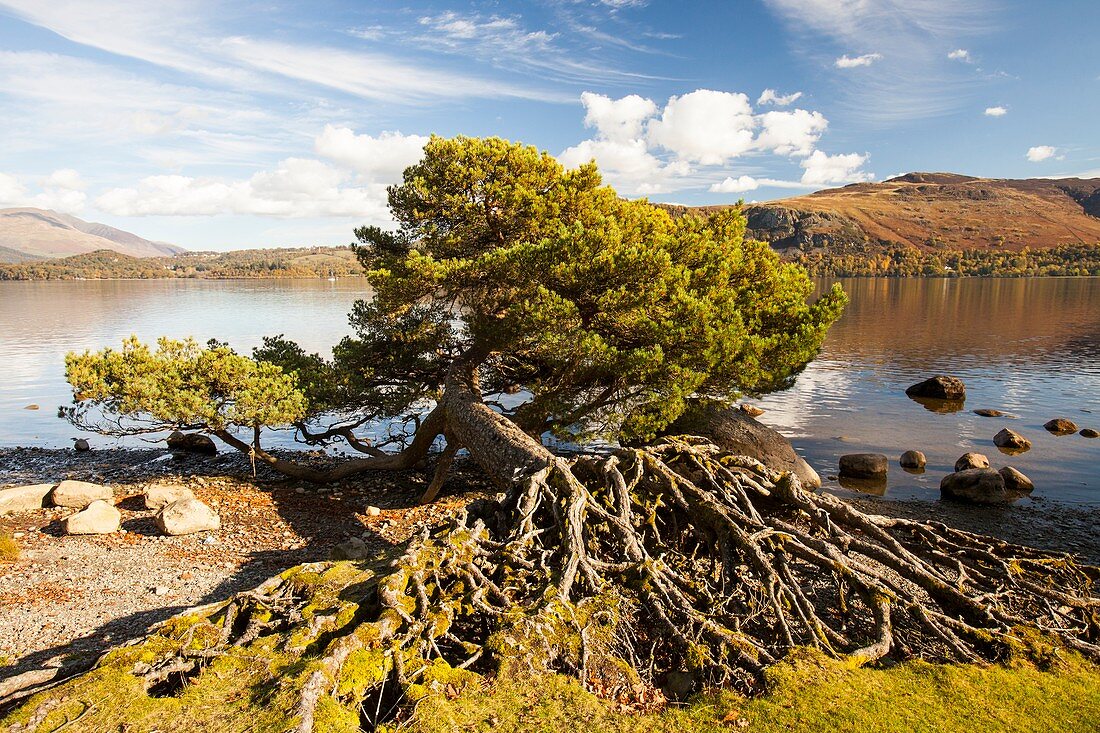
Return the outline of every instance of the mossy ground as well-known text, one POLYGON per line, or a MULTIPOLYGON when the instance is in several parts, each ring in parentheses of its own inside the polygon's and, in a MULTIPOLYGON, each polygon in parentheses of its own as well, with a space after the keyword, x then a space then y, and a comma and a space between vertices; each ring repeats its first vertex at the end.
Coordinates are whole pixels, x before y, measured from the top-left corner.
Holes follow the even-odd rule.
POLYGON ((767 673, 768 693, 753 700, 731 693, 702 696, 684 706, 652 714, 626 714, 586 692, 576 680, 563 676, 498 679, 488 690, 456 697, 430 696, 421 702, 410 729, 418 733, 441 733, 453 731, 526 731, 542 733, 573 733, 579 730, 597 730, 607 733, 694 732, 740 730, 765 732, 794 730, 803 733, 849 731, 945 733, 963 730, 990 732, 1052 731, 1085 733, 1100 730, 1100 667, 1068 657, 1045 672, 1024 661, 1005 666, 934 665, 914 661, 887 669, 861 668, 806 652, 775 666, 767 673))
POLYGON ((19 558, 20 551, 17 543, 14 538, 10 536, 7 532, 0 531, 0 562, 13 562, 19 558))

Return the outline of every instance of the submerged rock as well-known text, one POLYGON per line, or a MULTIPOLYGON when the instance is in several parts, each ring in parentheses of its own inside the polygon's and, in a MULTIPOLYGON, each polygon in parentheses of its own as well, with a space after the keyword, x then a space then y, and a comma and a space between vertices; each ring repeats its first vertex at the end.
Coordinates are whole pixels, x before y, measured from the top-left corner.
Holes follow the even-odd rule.
POLYGON ((995 409, 990 409, 982 408, 973 410, 974 414, 985 417, 1005 417, 1007 414, 995 409))
POLYGON ((1088 438, 1100 438, 1100 431, 1090 428, 1085 428, 1079 431, 1079 435, 1088 438))
POLYGON ((54 488, 50 496, 50 500, 54 506, 79 508, 83 509, 96 501, 113 502, 113 491, 110 487, 88 482, 73 480, 64 480, 54 488))
POLYGON ((988 468, 969 469, 946 475, 941 481, 940 487, 942 496, 953 499, 981 504, 989 504, 1010 503, 1012 499, 1007 492, 1004 479, 1000 473, 988 468))
POLYGON ((158 527, 164 534, 175 536, 184 535, 205 531, 215 530, 220 527, 220 518, 212 509, 202 502, 194 498, 179 500, 164 506, 156 516, 155 520, 158 527))
POLYGON ((924 469, 927 462, 926 457, 922 452, 914 450, 908 450, 901 455, 899 459, 899 464, 902 468, 914 470, 924 469))
POLYGON ((982 469, 990 467, 989 459, 984 455, 974 452, 967 452, 960 457, 954 464, 954 471, 958 472, 971 469, 982 469))
POLYGON ((861 453, 859 454, 847 454, 840 457, 839 462, 839 472, 841 477, 851 478, 874 479, 886 478, 888 471, 888 460, 886 456, 881 454, 861 453))
POLYGON ((88 505, 85 509, 66 518, 62 522, 63 531, 67 534, 74 535, 99 534, 107 534, 119 531, 121 519, 121 512, 107 501, 97 500, 88 505))
POLYGON ((966 392, 964 383, 959 379, 955 377, 940 375, 928 379, 913 385, 906 389, 906 394, 911 397, 927 398, 954 401, 960 401, 965 400, 966 392))
POLYGON ((1076 433, 1078 429, 1077 425, 1068 419, 1064 418, 1056 418, 1045 423, 1043 427, 1049 432, 1059 436, 1064 436, 1076 433))
POLYGON ((1004 451, 1013 452, 1024 452, 1031 449, 1031 442, 1020 434, 1005 427, 994 436, 993 441, 996 446, 1004 451))

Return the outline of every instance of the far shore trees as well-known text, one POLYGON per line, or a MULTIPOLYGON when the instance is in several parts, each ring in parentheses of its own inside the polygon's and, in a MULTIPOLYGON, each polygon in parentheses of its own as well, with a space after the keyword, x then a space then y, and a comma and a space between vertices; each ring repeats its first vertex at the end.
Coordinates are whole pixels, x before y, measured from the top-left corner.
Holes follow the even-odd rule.
MULTIPOLYGON (((291 476, 319 482, 420 463, 442 435, 433 491, 461 448, 501 492, 375 560, 358 563, 316 563, 289 570, 248 593, 188 612, 141 643, 105 657, 98 670, 30 700, 29 710, 87 689, 97 678, 156 691, 174 679, 241 689, 254 708, 282 710, 297 731, 370 729, 397 700, 501 670, 563 671, 620 700, 653 699, 657 689, 680 695, 717 684, 755 689, 765 668, 803 645, 862 664, 890 656, 963 661, 1002 660, 1044 638, 1094 658, 1100 657, 1100 601, 1091 590, 1095 572, 1073 560, 928 523, 868 515, 749 458, 725 454, 702 436, 655 437, 696 398, 720 400, 783 386, 814 355, 845 302, 838 288, 810 302, 811 284, 801 267, 782 263, 766 245, 746 240, 739 211, 675 219, 645 202, 620 200, 590 164, 568 172, 545 152, 495 139, 432 139, 389 196, 396 232, 364 227, 356 232, 374 298, 357 303, 351 317, 355 331, 326 360, 275 337, 248 359, 222 346, 163 341, 156 351, 131 341, 120 350, 69 356, 66 370, 78 401, 72 419, 113 432, 181 427, 205 430, 291 476), (321 471, 269 453, 259 444, 263 426, 297 426, 306 441, 346 440, 365 456, 321 471), (362 442, 354 431, 368 423, 410 416, 406 444, 392 452, 362 442), (565 457, 546 448, 544 435, 576 443, 603 438, 605 450, 565 457), (309 420, 323 412, 346 419, 323 430, 309 420)), ((89 716, 104 729, 116 729, 128 703, 89 716)))

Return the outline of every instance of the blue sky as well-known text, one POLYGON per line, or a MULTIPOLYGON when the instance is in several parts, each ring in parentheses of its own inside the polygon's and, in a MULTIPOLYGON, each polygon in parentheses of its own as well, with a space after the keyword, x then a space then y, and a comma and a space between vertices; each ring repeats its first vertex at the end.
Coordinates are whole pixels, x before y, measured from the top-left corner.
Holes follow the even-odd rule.
POLYGON ((52 208, 195 249, 347 243, 356 224, 386 223, 385 186, 396 181, 430 134, 496 135, 537 145, 571 166, 595 157, 609 182, 625 195, 692 204, 771 199, 917 170, 949 171, 989 177, 1100 176, 1100 1, 1083 0, 742 0, 687 2, 632 0, 516 2, 215 2, 204 0, 0 0, 0 205, 52 208))

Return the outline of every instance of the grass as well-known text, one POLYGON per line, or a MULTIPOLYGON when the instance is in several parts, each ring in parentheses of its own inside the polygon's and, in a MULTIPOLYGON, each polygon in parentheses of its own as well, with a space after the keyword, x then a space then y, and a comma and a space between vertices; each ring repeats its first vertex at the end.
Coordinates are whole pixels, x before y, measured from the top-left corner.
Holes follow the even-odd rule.
POLYGON ((19 547, 15 539, 11 535, 4 531, 0 531, 0 562, 13 562, 19 559, 20 552, 19 547))
POLYGON ((421 703, 410 729, 416 733, 442 733, 446 731, 523 731, 557 733, 597 730, 603 733, 696 733, 741 730, 757 732, 796 731, 802 733, 854 731, 933 733, 963 730, 991 732, 1057 731, 1063 733, 1100 731, 1100 668, 1074 658, 1064 658, 1048 672, 1026 663, 984 667, 908 663, 885 670, 861 668, 806 652, 772 668, 768 674, 768 694, 751 700, 729 692, 704 696, 685 706, 647 715, 624 715, 587 692, 575 680, 563 676, 499 679, 488 692, 462 695, 452 700, 432 695, 421 703))

